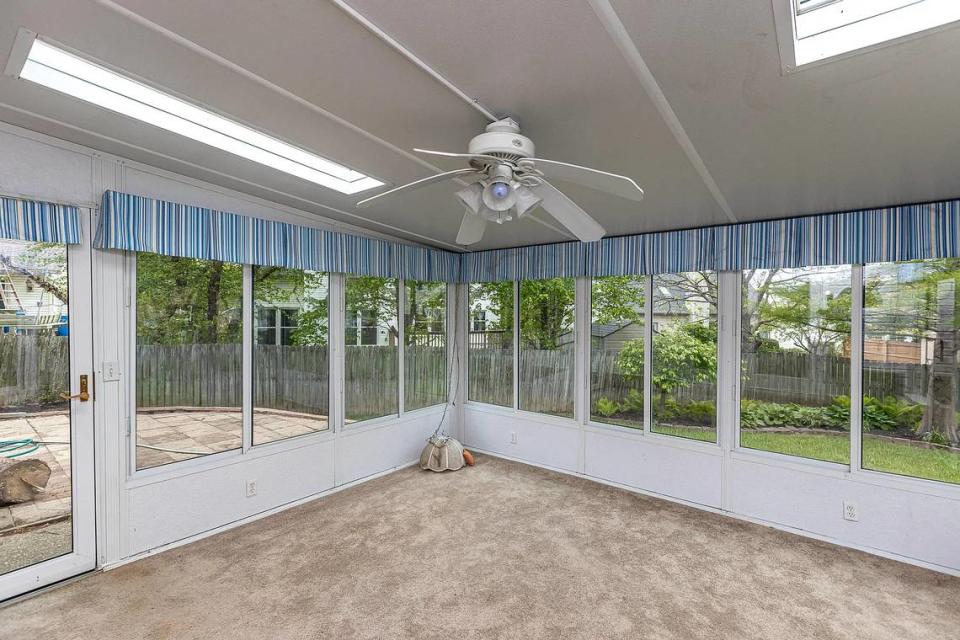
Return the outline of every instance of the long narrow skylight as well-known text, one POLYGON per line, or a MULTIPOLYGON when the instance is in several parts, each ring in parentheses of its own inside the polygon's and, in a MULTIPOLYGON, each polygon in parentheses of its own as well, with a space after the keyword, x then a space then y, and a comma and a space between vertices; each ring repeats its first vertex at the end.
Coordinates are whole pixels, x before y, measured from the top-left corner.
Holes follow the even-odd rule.
POLYGON ((19 77, 219 149, 349 195, 384 185, 380 181, 203 109, 66 52, 35 38, 20 73, 19 77))
POLYGON ((860 50, 864 50, 944 26, 960 20, 960 0, 776 0, 774 6, 784 66, 788 72, 802 66, 860 50), (781 9, 782 4, 790 7, 789 15, 781 9), (792 47, 786 51, 783 45, 792 41, 792 47))

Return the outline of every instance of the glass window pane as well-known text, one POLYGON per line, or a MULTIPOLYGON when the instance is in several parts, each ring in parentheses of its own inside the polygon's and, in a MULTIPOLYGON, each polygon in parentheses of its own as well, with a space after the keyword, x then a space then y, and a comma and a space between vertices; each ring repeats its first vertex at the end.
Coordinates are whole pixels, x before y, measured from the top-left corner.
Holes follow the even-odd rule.
POLYGON ((845 266, 746 271, 742 276, 740 444, 745 447, 840 463, 850 463, 850 377, 851 267, 845 266))
POLYGON ((960 435, 957 424, 960 383, 957 337, 960 317, 960 259, 946 259, 914 262, 870 264, 864 267, 863 419, 862 467, 868 469, 960 484, 960 435))
POLYGON ((405 365, 404 392, 405 396, 405 410, 412 410, 446 402, 447 382, 446 359, 446 284, 442 282, 427 282, 405 281, 404 333, 405 339, 404 361, 405 365))
POLYGON ((716 443, 717 308, 718 292, 716 274, 711 271, 653 275, 652 323, 653 335, 651 407, 652 417, 651 431, 716 443))
POLYGON ((69 402, 62 399, 59 393, 70 390, 70 332, 69 327, 67 246, 0 239, 0 419, 0 461, 47 465, 50 473, 42 492, 19 497, 25 501, 0 505, 0 575, 72 552, 72 500, 71 411, 69 402))
POLYGON ((574 278, 555 278, 543 280, 528 280, 520 283, 520 369, 519 402, 520 409, 572 418, 574 414, 573 385, 575 372, 574 295, 574 278))
POLYGON ((253 358, 253 444, 257 445, 325 430, 329 427, 328 277, 326 273, 270 267, 255 267, 253 273, 253 296, 257 322, 253 358), (275 325, 278 310, 282 327, 278 344, 275 325), (264 328, 258 324, 264 318, 269 324, 264 328))
POLYGON ((355 422, 398 413, 399 363, 398 280, 365 276, 345 276, 346 335, 344 395, 346 422, 355 422))
POLYGON ((468 400, 509 407, 513 407, 513 345, 514 283, 510 282, 470 283, 468 305, 471 319, 468 349, 468 400))
POLYGON ((591 295, 591 420, 642 429, 644 418, 644 374, 645 276, 613 276, 593 279, 591 295))
POLYGON ((242 440, 242 266, 235 264, 140 253, 137 257, 136 296, 136 324, 137 468, 142 469, 239 448, 242 440))

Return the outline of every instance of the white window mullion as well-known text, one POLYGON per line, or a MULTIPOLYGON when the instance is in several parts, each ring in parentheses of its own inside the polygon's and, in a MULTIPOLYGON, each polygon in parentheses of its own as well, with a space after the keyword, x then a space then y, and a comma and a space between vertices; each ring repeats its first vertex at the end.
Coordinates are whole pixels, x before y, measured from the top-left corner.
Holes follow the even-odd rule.
POLYGON ((652 275, 645 276, 644 313, 645 320, 644 325, 644 402, 643 432, 649 435, 652 427, 652 404, 653 400, 652 379, 653 333, 653 286, 652 275))
POLYGON ((513 281, 513 333, 512 337, 513 343, 513 407, 515 410, 519 409, 520 364, 520 283, 517 281, 513 281))
POLYGON ((243 428, 242 439, 242 451, 247 452, 253 444, 253 355, 254 335, 253 266, 244 264, 242 275, 242 417, 243 428))
POLYGON ((862 265, 854 265, 851 270, 852 285, 851 292, 851 332, 850 355, 850 467, 853 472, 860 471, 862 463, 862 443, 863 439, 862 418, 862 385, 864 294, 863 269, 862 265))
POLYGON ((398 312, 397 316, 398 326, 398 384, 397 388, 398 398, 398 415, 403 415, 405 411, 405 328, 406 320, 405 316, 406 306, 406 281, 398 278, 397 283, 398 290, 397 291, 398 312))
POLYGON ((342 431, 344 423, 344 390, 345 320, 344 275, 339 273, 330 273, 328 283, 328 324, 329 374, 329 414, 328 418, 330 427, 334 432, 342 431))

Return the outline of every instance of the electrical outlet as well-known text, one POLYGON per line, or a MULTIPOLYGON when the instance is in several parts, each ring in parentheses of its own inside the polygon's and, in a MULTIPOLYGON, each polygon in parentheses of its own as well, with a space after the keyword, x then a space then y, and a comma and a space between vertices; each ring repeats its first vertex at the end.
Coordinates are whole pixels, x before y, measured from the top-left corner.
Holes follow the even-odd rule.
POLYGON ((102 371, 103 381, 107 382, 112 381, 118 381, 120 377, 120 371, 119 362, 113 361, 102 363, 102 371))
POLYGON ((246 481, 246 497, 252 497, 257 495, 257 480, 253 479, 246 481))
POLYGON ((845 520, 857 522, 858 520, 858 508, 856 503, 851 502, 844 500, 843 503, 843 517, 845 520))
POLYGON ((511 444, 517 444, 518 441, 516 432, 511 432, 510 435, 510 440, 511 444))

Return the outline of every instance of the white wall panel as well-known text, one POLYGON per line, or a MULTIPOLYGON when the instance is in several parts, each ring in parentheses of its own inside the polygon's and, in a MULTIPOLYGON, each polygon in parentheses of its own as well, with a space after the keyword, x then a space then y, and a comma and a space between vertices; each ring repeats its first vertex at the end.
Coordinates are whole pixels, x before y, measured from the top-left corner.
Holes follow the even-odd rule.
POLYGON ((585 475, 661 494, 685 501, 717 508, 721 507, 721 488, 722 454, 718 447, 709 445, 664 442, 664 438, 653 436, 638 436, 622 435, 614 431, 589 430, 585 434, 585 475))
POLYGON ((957 536, 960 526, 960 500, 943 495, 934 495, 873 482, 861 474, 829 473, 818 470, 804 471, 774 463, 737 458, 730 461, 730 512, 812 533, 848 545, 893 554, 960 571, 960 541, 957 536), (843 519, 842 507, 844 499, 857 505, 859 519, 855 522, 843 519))
POLYGON ((578 453, 581 437, 580 431, 571 420, 569 426, 558 420, 542 419, 535 415, 505 410, 488 410, 468 404, 466 408, 465 441, 475 448, 553 468, 576 472, 578 468, 578 453), (512 433, 516 433, 516 444, 511 442, 512 433))
POLYGON ((151 483, 132 487, 128 490, 128 555, 135 555, 230 523, 330 489, 334 487, 334 442, 329 440, 268 455, 251 454, 235 458, 233 463, 187 474, 164 478, 151 483), (257 496, 246 497, 246 480, 257 480, 257 496))
POLYGON ((94 192, 92 176, 93 157, 92 153, 85 153, 41 141, 40 136, 3 124, 0 131, 0 177, 0 194, 26 197, 71 204, 91 204, 99 201, 99 195, 94 192))

